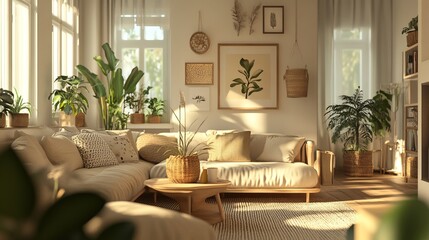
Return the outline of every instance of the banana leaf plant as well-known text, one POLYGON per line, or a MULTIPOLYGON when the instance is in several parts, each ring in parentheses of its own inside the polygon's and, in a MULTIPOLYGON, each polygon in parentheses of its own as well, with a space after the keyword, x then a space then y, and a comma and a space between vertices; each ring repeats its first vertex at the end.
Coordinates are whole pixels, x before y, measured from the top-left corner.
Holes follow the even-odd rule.
POLYGON ((98 76, 83 65, 77 65, 76 68, 79 73, 83 75, 90 84, 99 103, 104 129, 125 129, 128 116, 123 111, 123 103, 125 96, 136 91, 136 86, 145 74, 135 66, 125 81, 122 73, 122 69, 118 67, 119 63, 119 59, 116 58, 114 53, 108 43, 104 43, 102 46, 105 58, 107 62, 105 62, 101 56, 93 57, 106 79, 104 82, 98 76))
POLYGON ((367 150, 367 146, 373 140, 373 136, 382 135, 383 132, 390 131, 390 114, 392 95, 382 90, 378 91, 372 99, 363 100, 363 91, 358 87, 353 95, 350 96, 344 95, 339 96, 343 103, 328 106, 326 110, 325 116, 328 122, 328 129, 332 130, 332 135, 331 139, 333 143, 340 141, 342 141, 344 145, 344 149, 352 151, 367 150))

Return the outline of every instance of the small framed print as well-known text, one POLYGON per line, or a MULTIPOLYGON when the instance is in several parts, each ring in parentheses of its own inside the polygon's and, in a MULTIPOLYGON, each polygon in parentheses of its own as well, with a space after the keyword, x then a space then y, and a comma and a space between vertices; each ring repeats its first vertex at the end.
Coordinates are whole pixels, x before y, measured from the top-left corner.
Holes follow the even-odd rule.
POLYGON ((406 118, 410 119, 417 118, 417 107, 413 106, 408 106, 410 107, 406 107, 406 118))
POLYGON ((185 63, 185 84, 188 85, 212 85, 213 83, 213 63, 185 63))
POLYGON ((283 34, 284 32, 284 7, 282 6, 263 6, 263 33, 266 34, 283 34))
POLYGON ((210 91, 209 87, 193 87, 189 88, 189 98, 188 100, 191 112, 192 111, 209 111, 210 109, 210 91))

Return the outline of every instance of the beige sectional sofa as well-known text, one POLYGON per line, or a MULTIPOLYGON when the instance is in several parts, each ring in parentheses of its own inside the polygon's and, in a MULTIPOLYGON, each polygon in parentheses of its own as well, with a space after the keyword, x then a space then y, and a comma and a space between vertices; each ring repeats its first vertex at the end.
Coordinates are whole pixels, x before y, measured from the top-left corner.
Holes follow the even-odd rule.
MULTIPOLYGON (((6 147, 11 146, 19 156, 30 173, 40 176, 41 171, 55 172, 59 177, 60 187, 65 189, 66 193, 88 190, 101 194, 108 202, 100 214, 90 222, 86 228, 91 233, 97 233, 105 226, 120 220, 129 220, 136 224, 136 231, 134 239, 178 239, 211 240, 216 239, 216 235, 211 225, 202 220, 183 213, 132 202, 144 192, 144 181, 149 178, 149 173, 154 164, 139 160, 128 162, 122 162, 114 165, 89 168, 85 168, 77 150, 70 147, 71 141, 62 136, 51 136, 59 133, 49 128, 29 128, 16 131, 12 129, 0 129, 0 150, 6 147), (196 227, 202 231, 193 231, 196 227), (55 160, 51 156, 56 156, 55 160)), ((50 183, 50 179, 45 179, 46 183, 50 183)), ((109 149, 101 149, 101 151, 109 151, 109 149)), ((72 132, 66 131, 66 135, 72 132)))
MULTIPOLYGON (((207 168, 214 167, 218 169, 218 178, 230 180, 232 184, 227 192, 250 192, 297 193, 305 193, 307 202, 310 202, 310 193, 316 193, 320 191, 320 178, 319 159, 315 159, 315 148, 314 143, 301 137, 278 134, 250 134, 250 140, 244 145, 247 145, 249 156, 238 160, 234 153, 230 155, 228 148, 233 149, 230 151, 238 151, 237 148, 246 148, 246 146, 236 146, 232 136, 227 136, 242 133, 208 131, 196 133, 194 140, 190 148, 196 147, 200 152, 201 167, 207 168), (226 136, 222 145, 222 139, 218 136, 226 136), (207 145, 204 143, 208 143, 208 150, 202 149, 207 145)), ((150 178, 161 178, 166 177, 165 165, 165 161, 153 166, 150 172, 150 178)), ((165 136, 177 137, 177 133, 160 133, 165 136)))

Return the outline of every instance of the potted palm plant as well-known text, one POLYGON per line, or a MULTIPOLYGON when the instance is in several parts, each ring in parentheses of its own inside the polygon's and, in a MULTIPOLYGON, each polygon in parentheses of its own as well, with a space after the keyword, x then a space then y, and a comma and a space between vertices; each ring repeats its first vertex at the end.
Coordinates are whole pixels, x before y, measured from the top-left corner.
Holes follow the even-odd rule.
POLYGON ((153 98, 148 99, 148 122, 151 123, 160 123, 161 121, 161 117, 163 114, 164 113, 165 101, 155 97, 153 98))
POLYGON ((14 96, 14 100, 12 106, 10 110, 10 123, 11 127, 28 127, 29 123, 29 115, 31 111, 31 104, 28 102, 24 102, 23 98, 18 92, 15 88, 14 90, 15 92, 14 96), (28 111, 28 113, 23 113, 24 109, 28 111))
POLYGON ((117 59, 109 44, 105 42, 102 46, 107 63, 106 63, 100 55, 93 58, 95 60, 103 75, 105 76, 106 80, 102 81, 98 76, 83 65, 77 65, 76 68, 79 73, 83 75, 90 84, 98 101, 100 108, 103 126, 106 130, 111 129, 124 129, 128 120, 128 115, 123 112, 123 104, 125 96, 136 91, 136 86, 142 78, 144 74, 138 67, 134 67, 126 79, 126 81, 122 75, 122 68, 118 67, 119 63, 119 59, 117 59))
POLYGON ((88 91, 86 87, 82 85, 84 80, 74 75, 69 77, 62 75, 56 78, 54 82, 59 83, 61 88, 53 90, 48 97, 48 99, 52 100, 54 111, 61 111, 60 116, 60 126, 67 126, 74 125, 77 127, 83 127, 85 124, 85 114, 89 106, 88 101, 82 91, 88 91))
POLYGON ((331 139, 333 143, 340 141, 344 144, 343 158, 344 164, 344 174, 351 176, 372 176, 373 172, 372 156, 372 152, 368 150, 368 145, 372 142, 374 135, 381 135, 382 131, 390 131, 390 112, 392 95, 381 90, 377 92, 375 96, 371 99, 363 100, 363 91, 358 87, 353 95, 349 96, 345 95, 339 96, 343 103, 328 106, 325 115, 328 122, 328 129, 333 131, 331 139))
POLYGON ((200 163, 197 150, 196 149, 199 145, 192 148, 190 146, 196 134, 204 122, 204 121, 201 122, 194 132, 188 132, 186 120, 186 106, 184 98, 183 93, 180 93, 180 102, 178 111, 178 115, 172 110, 173 114, 178 122, 178 140, 177 145, 178 155, 171 155, 166 161, 166 171, 168 179, 173 182, 178 183, 193 183, 198 181, 200 174, 200 163))
POLYGON ((13 104, 13 94, 11 91, 0 88, 0 128, 4 128, 6 125, 6 115, 11 112, 11 111, 13 104))
POLYGON ((147 101, 150 100, 144 97, 149 94, 149 90, 153 87, 149 86, 145 89, 144 89, 143 85, 141 85, 138 93, 134 92, 132 93, 127 95, 124 100, 124 105, 129 108, 134 112, 130 114, 130 123, 138 124, 140 123, 144 123, 145 118, 144 111, 144 105, 149 102, 147 101))

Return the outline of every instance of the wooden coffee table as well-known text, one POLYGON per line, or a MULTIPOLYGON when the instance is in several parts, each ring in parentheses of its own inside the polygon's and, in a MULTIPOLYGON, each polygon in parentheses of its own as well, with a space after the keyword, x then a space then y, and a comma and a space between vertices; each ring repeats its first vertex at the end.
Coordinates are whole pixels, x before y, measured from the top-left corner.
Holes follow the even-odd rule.
POLYGON ((219 193, 224 192, 231 184, 231 182, 226 180, 220 180, 216 183, 208 183, 204 184, 200 183, 174 183, 166 178, 157 178, 153 179, 145 180, 145 185, 149 188, 173 199, 178 202, 181 212, 187 213, 202 219, 212 224, 220 222, 225 219, 225 215, 219 193), (215 196, 216 204, 205 203, 205 199, 212 196, 215 196))

